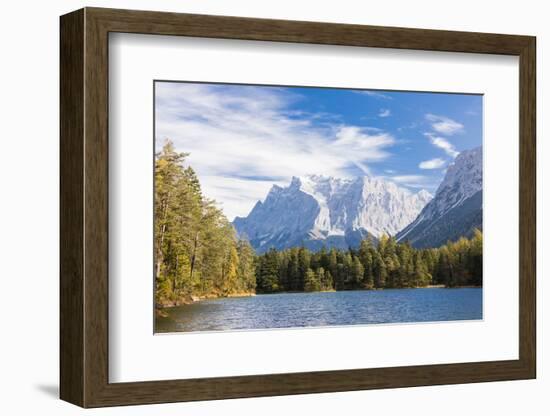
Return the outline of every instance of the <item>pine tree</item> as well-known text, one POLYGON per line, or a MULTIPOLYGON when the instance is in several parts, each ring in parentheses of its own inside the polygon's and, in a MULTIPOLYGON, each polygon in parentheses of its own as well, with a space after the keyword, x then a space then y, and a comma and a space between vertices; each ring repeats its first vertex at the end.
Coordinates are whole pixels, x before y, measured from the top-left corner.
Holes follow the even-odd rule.
POLYGON ((438 282, 446 286, 453 287, 454 285, 454 280, 450 254, 447 246, 443 246, 440 251, 439 260, 437 268, 437 276, 438 282))
POLYGON ((374 260, 374 268, 373 266, 374 274, 374 284, 376 288, 385 288, 387 284, 387 270, 385 262, 380 253, 376 252, 374 260))
POLYGON ((351 288, 356 289, 362 287, 363 281, 364 272, 364 268, 360 261, 358 257, 354 257, 352 261, 350 283, 351 288))
POLYGON ((334 290, 334 283, 332 275, 330 271, 328 270, 326 270, 324 276, 324 280, 322 283, 323 289, 321 290, 329 291, 334 290))
POLYGON ((304 290, 306 272, 310 269, 311 261, 311 254, 308 249, 304 247, 300 247, 298 251, 298 279, 296 283, 297 290, 301 291, 304 290))
POLYGON ((309 292, 319 291, 320 289, 320 282, 317 275, 315 273, 311 268, 308 268, 305 273, 304 278, 304 291, 309 292))
POLYGON ((187 154, 176 152, 171 142, 167 142, 156 156, 155 167, 155 277, 156 289, 155 300, 158 305, 174 305, 196 296, 225 296, 237 293, 260 292, 338 290, 367 288, 420 287, 435 283, 451 287, 465 285, 482 285, 482 232, 476 229, 470 239, 463 238, 436 248, 418 250, 406 243, 398 243, 395 238, 382 235, 376 247, 370 238, 363 240, 357 249, 342 250, 321 248, 318 252, 312 252, 304 247, 278 251, 272 249, 258 256, 247 241, 237 239, 234 229, 215 202, 202 195, 200 182, 192 167, 184 166, 187 154))
POLYGON ((417 251, 414 255, 414 269, 412 281, 412 287, 421 287, 429 285, 431 281, 431 276, 428 272, 428 269, 422 256, 422 251, 417 251))
POLYGON ((275 249, 271 249, 260 258, 256 276, 257 284, 257 290, 263 293, 271 293, 279 291, 278 282, 278 268, 277 253, 275 249))
POLYGON ((473 236, 471 240, 471 244, 469 254, 470 257, 469 266, 471 277, 470 284, 475 285, 481 285, 483 280, 483 265, 482 258, 483 254, 482 241, 482 234, 479 229, 475 229, 473 236))
POLYGON ((256 287, 255 266, 255 255, 254 250, 247 240, 239 240, 237 246, 237 250, 239 262, 238 271, 238 280, 242 283, 238 290, 245 293, 254 292, 256 287))
POLYGON ((359 251, 359 258, 364 269, 363 279, 363 287, 371 290, 374 286, 373 263, 373 255, 374 248, 371 240, 369 236, 368 238, 361 241, 359 251))
POLYGON ((337 276, 338 270, 338 260, 337 251, 335 248, 331 248, 331 249, 328 255, 328 270, 331 274, 334 279, 337 276))
POLYGON ((155 276, 157 288, 162 288, 158 293, 157 302, 162 301, 160 294, 167 298, 173 298, 173 290, 176 285, 173 267, 169 266, 165 263, 168 249, 172 249, 169 239, 174 223, 174 218, 176 214, 174 207, 176 200, 177 185, 181 178, 181 165, 187 154, 176 152, 171 142, 167 141, 164 145, 162 151, 156 155, 155 168, 155 204, 154 208, 155 220, 155 276))
POLYGON ((193 296, 227 295, 245 290, 249 292, 255 291, 255 254, 250 246, 237 240, 234 229, 215 202, 206 198, 202 194, 199 180, 192 168, 184 165, 188 154, 176 152, 171 142, 167 141, 160 152, 156 154, 155 167, 155 237, 154 241, 155 257, 155 275, 156 289, 155 300, 158 305, 175 304, 188 301, 193 296))

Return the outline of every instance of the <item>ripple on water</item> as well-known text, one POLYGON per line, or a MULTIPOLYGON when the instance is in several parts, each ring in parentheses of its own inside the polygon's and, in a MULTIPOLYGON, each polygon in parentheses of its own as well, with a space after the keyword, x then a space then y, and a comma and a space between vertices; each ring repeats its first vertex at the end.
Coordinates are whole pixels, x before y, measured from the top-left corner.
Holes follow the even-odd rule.
POLYGON ((456 289, 428 288, 426 289, 401 289, 366 291, 354 291, 311 293, 288 293, 261 295, 250 297, 212 299, 188 305, 167 309, 168 317, 156 319, 156 332, 183 332, 282 328, 399 323, 428 322, 482 319, 482 288, 460 288, 456 289))

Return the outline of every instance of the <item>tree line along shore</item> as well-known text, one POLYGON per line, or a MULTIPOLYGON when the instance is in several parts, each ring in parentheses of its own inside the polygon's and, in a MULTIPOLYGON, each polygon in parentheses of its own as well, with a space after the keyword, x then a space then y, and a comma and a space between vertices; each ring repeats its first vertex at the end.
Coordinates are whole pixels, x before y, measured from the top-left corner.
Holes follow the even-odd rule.
POLYGON ((155 300, 157 309, 188 303, 205 298, 284 292, 302 292, 427 287, 435 284, 447 287, 482 286, 482 232, 476 229, 471 238, 463 238, 436 248, 416 249, 406 242, 397 242, 394 237, 382 236, 376 244, 369 239, 363 240, 357 249, 322 249, 316 252, 300 247, 277 251, 273 249, 258 255, 247 241, 237 238, 234 228, 214 201, 203 196, 197 175, 190 166, 185 166, 186 153, 176 152, 171 142, 167 141, 155 159, 155 300))

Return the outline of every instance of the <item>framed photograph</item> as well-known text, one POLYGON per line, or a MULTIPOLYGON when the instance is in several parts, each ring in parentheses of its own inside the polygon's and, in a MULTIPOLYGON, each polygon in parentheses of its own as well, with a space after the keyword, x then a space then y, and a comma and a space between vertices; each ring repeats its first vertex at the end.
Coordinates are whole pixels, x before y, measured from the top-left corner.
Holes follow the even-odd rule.
POLYGON ((91 8, 61 16, 61 352, 61 399, 85 407, 92 407, 526 379, 536 378, 535 287, 536 210, 535 173, 535 37, 91 8))

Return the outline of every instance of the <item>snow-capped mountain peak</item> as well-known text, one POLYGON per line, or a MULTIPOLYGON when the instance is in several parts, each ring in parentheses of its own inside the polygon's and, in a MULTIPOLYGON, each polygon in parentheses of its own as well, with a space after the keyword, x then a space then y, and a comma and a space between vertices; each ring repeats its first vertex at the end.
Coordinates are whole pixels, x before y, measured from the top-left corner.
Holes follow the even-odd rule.
POLYGON ((445 243, 449 240, 454 240, 462 236, 467 236, 471 234, 474 228, 482 229, 482 177, 483 163, 482 147, 472 149, 461 152, 448 168, 444 178, 437 190, 435 196, 424 208, 417 218, 408 226, 397 235, 398 242, 408 240, 417 247, 437 246, 445 243))
POLYGON ((273 186, 262 204, 258 202, 247 218, 236 218, 234 224, 239 234, 246 236, 257 250, 264 251, 271 247, 279 249, 303 244, 312 248, 324 245, 346 247, 354 244, 368 234, 378 238, 383 234, 394 235, 413 221, 425 205, 431 200, 432 196, 425 190, 414 193, 391 182, 380 178, 365 176, 350 178, 337 178, 319 175, 310 175, 301 177, 293 177, 287 187, 273 186))

